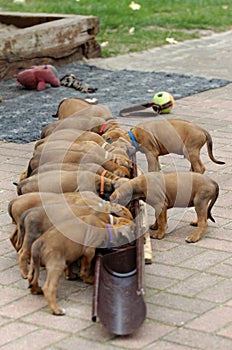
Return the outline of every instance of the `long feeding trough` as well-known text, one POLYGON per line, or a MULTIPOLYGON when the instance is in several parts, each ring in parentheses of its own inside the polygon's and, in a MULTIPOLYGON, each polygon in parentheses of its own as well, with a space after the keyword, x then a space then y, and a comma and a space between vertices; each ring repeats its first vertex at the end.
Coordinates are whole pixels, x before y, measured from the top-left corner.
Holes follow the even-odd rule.
POLYGON ((20 71, 33 65, 49 64, 56 65, 65 64, 85 58, 95 58, 101 56, 101 52, 100 45, 96 42, 95 37, 99 31, 99 19, 95 16, 67 15, 59 14, 31 13, 0 12, 0 80, 9 78, 20 71))

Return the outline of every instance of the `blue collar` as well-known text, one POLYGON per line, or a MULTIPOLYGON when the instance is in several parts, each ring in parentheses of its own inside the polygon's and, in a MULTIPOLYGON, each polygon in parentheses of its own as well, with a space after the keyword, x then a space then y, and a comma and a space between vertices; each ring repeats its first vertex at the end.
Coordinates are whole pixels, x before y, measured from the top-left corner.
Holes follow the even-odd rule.
POLYGON ((135 148, 138 149, 138 145, 139 146, 132 132, 133 131, 128 131, 128 134, 135 148))

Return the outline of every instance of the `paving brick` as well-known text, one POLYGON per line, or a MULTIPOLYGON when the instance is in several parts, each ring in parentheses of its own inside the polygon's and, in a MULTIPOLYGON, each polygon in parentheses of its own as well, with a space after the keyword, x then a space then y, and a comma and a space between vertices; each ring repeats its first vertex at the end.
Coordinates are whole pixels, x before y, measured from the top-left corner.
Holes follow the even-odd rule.
POLYGON ((145 269, 146 273, 146 281, 150 280, 149 279, 149 274, 153 273, 154 274, 158 276, 166 277, 167 278, 171 278, 175 279, 182 280, 190 276, 195 272, 189 269, 176 266, 169 265, 165 264, 160 264, 155 261, 155 270, 153 265, 146 265, 145 269))
POLYGON ((218 332, 216 333, 221 336, 230 338, 232 341, 232 325, 230 325, 224 328, 218 332))
POLYGON ((184 245, 180 245, 169 250, 164 252, 157 252, 156 255, 156 262, 172 265, 176 265, 187 259, 189 256, 193 256, 197 255, 202 251, 200 247, 195 245, 190 245, 186 244, 184 245))
POLYGON ((195 317, 196 315, 195 313, 191 312, 184 311, 180 309, 168 308, 170 307, 156 305, 156 296, 154 296, 152 304, 151 301, 147 302, 147 315, 148 319, 167 324, 169 325, 178 327, 183 325, 187 322, 195 317))
POLYGON ((208 301, 195 298, 182 296, 180 295, 172 294, 165 292, 162 292, 158 293, 154 296, 150 296, 146 298, 147 301, 156 305, 184 311, 200 315, 201 314, 215 307, 216 304, 208 301))
POLYGON ((0 307, 3 306, 4 306, 12 302, 16 301, 22 297, 28 294, 28 292, 29 291, 25 290, 24 291, 17 288, 13 288, 8 286, 0 286, 0 307))
POLYGON ((69 336, 64 340, 59 342, 58 346, 59 347, 55 349, 63 349, 67 350, 74 349, 87 349, 104 350, 114 350, 118 349, 118 350, 122 349, 121 347, 117 348, 115 346, 111 345, 110 345, 108 341, 104 342, 97 342, 96 339, 92 338, 87 339, 76 336, 69 336))
POLYGON ((203 248, 219 250, 225 252, 232 252, 232 242, 227 240, 221 240, 208 237, 207 239, 202 240, 197 243, 198 247, 202 247, 203 248))
MULTIPOLYGON (((206 272, 200 272, 184 280, 177 283, 173 286, 169 288, 168 289, 169 292, 186 296, 192 297, 198 294, 202 291, 208 290, 211 287, 215 288, 213 287, 218 283, 224 281, 222 277, 205 273, 206 272)), ((203 294, 208 292, 202 292, 203 294)))
POLYGON ((146 288, 151 288, 159 290, 164 290, 169 287, 173 285, 174 283, 175 285, 177 281, 176 279, 174 280, 170 278, 167 278, 153 275, 149 275, 147 274, 145 278, 146 278, 146 288))
POLYGON ((60 332, 62 331, 56 332, 46 329, 41 329, 43 330, 38 329, 37 331, 25 335, 4 345, 4 349, 7 350, 24 350, 28 349, 39 350, 49 347, 49 349, 52 344, 55 344, 63 339, 67 337, 67 334, 60 332))
POLYGON ((225 327, 232 322, 232 311, 230 307, 220 306, 210 311, 209 311, 195 319, 195 320, 188 322, 187 326, 186 327, 193 329, 210 333, 215 332, 225 327))
POLYGON ((22 318, 23 321, 27 323, 36 325, 38 327, 42 326, 46 328, 48 327, 51 329, 55 330, 59 330, 62 332, 75 333, 86 328, 90 326, 90 322, 85 321, 82 319, 78 318, 78 316, 74 317, 69 317, 69 312, 67 312, 65 316, 61 317, 57 316, 51 314, 49 310, 47 312, 43 311, 38 311, 34 313, 32 313, 22 318))
POLYGON ((84 330, 79 332, 79 335, 82 337, 89 339, 93 339, 97 342, 105 342, 113 339, 115 336, 107 331, 107 329, 98 321, 95 323, 94 323, 88 328, 84 330))
POLYGON ((183 262, 178 265, 186 268, 190 268, 202 271, 223 261, 227 258, 231 256, 231 253, 227 253, 219 251, 205 251, 200 254, 183 262))
POLYGON ((0 308, 0 314, 3 316, 15 319, 20 318, 34 311, 39 310, 42 308, 47 305, 47 304, 44 297, 40 295, 29 295, 16 300, 9 304, 0 308))
POLYGON ((195 330, 180 328, 175 331, 169 335, 165 336, 163 340, 169 340, 175 343, 182 345, 187 346, 191 349, 191 347, 196 347, 195 348, 204 350, 206 349, 219 350, 217 349, 230 350, 231 348, 231 341, 222 337, 218 336, 214 334, 209 334, 204 332, 200 332, 195 330))
POLYGON ((208 272, 217 274, 218 275, 225 276, 223 277, 231 278, 232 274, 232 265, 227 262, 227 259, 226 261, 216 265, 208 269, 208 272))
POLYGON ((0 329, 0 346, 2 346, 23 336, 36 330, 37 329, 35 326, 31 325, 27 325, 21 322, 16 322, 5 325, 3 325, 0 329))
POLYGON ((173 327, 152 322, 145 322, 139 329, 135 334, 127 336, 119 337, 116 338, 111 341, 111 344, 128 349, 143 349, 149 344, 162 337, 167 334, 173 330, 173 327))
POLYGON ((212 286, 208 286, 208 289, 203 291, 198 294, 198 297, 209 301, 213 301, 217 303, 224 303, 228 301, 232 298, 231 279, 225 279, 227 280, 222 280, 222 281, 212 286))
MULTIPOLYGON (((190 350, 190 348, 187 346, 178 345, 178 344, 170 342, 164 341, 160 340, 162 341, 158 341, 153 344, 152 344, 147 347, 143 349, 145 350, 190 350)), ((192 347, 191 346, 191 350, 199 350, 199 348, 192 347)))

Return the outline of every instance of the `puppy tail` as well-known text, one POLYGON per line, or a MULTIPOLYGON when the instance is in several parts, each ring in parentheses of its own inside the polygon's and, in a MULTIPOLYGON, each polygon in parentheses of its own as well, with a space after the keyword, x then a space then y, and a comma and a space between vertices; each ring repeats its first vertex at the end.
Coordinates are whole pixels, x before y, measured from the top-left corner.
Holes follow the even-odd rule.
POLYGON ((31 256, 30 269, 28 275, 29 288, 33 288, 33 286, 37 285, 40 271, 40 255, 41 249, 43 246, 43 242, 39 240, 38 240, 34 242, 31 249, 31 256))
POLYGON ((23 213, 20 218, 19 224, 19 228, 17 238, 16 245, 18 251, 21 247, 22 247, 25 235, 25 220, 28 214, 27 210, 26 212, 23 213))
POLYGON ((16 222, 13 216, 12 209, 15 199, 12 199, 8 204, 8 213, 12 220, 12 223, 16 223, 16 222))
POLYGON ((209 219, 213 222, 215 223, 215 219, 213 218, 211 214, 211 210, 215 203, 218 197, 219 193, 219 187, 217 183, 215 182, 214 181, 215 189, 215 190, 213 198, 212 198, 210 203, 208 207, 208 219, 209 219))
POLYGON ((216 159, 215 158, 213 154, 213 143, 211 135, 206 131, 205 132, 207 142, 207 146, 208 154, 211 160, 216 163, 222 165, 226 163, 222 161, 220 161, 216 159))

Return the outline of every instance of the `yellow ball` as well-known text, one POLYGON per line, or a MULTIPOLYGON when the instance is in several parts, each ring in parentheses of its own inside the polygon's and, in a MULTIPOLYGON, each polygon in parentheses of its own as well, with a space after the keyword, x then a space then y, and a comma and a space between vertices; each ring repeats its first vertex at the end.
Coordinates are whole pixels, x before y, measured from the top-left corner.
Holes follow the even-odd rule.
POLYGON ((161 106, 161 109, 160 114, 164 114, 169 113, 174 106, 174 100, 173 96, 170 93, 163 91, 156 93, 153 98, 153 102, 161 106), (170 107, 169 105, 166 109, 165 107, 165 104, 168 104, 166 103, 170 103, 170 107), (162 109, 162 105, 165 108, 163 109, 162 109))

